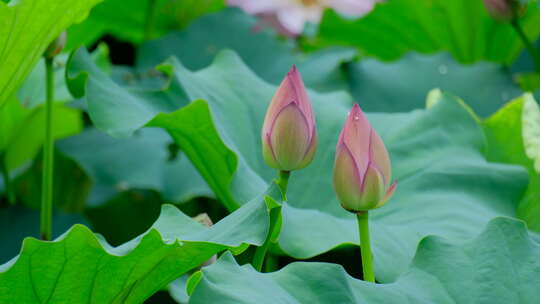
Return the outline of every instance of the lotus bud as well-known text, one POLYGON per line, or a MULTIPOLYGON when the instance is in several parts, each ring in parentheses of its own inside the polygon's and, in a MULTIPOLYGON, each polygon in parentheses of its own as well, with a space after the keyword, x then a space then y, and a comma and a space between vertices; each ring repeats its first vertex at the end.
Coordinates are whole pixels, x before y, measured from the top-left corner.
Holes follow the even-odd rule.
POLYGON ((279 86, 268 108, 265 118, 262 130, 262 147, 264 160, 271 167, 284 171, 289 171, 301 169, 308 165, 313 159, 316 149, 317 140, 315 122, 313 111, 299 71, 294 65, 279 86))
POLYGON ((65 46, 67 39, 67 34, 66 32, 62 32, 48 47, 45 52, 44 55, 45 58, 52 58, 61 53, 65 46))
MULTIPOLYGON (((206 213, 202 213, 192 218, 196 221, 202 224, 207 227, 212 227, 213 223, 210 217, 206 213)), ((205 262, 197 269, 195 270, 199 270, 203 267, 208 266, 215 263, 217 260, 217 255, 213 255, 210 259, 205 262)))
POLYGON ((338 198, 343 208, 351 212, 357 213, 380 207, 386 203, 393 194, 396 188, 396 183, 391 184, 391 166, 389 156, 382 140, 372 127, 359 106, 355 104, 352 109, 341 133, 337 144, 333 180, 335 190, 338 198))
POLYGON ((514 0, 483 0, 485 6, 492 17, 499 20, 504 21, 508 21, 512 19, 514 15, 514 11, 517 7, 519 5, 518 1, 514 0))

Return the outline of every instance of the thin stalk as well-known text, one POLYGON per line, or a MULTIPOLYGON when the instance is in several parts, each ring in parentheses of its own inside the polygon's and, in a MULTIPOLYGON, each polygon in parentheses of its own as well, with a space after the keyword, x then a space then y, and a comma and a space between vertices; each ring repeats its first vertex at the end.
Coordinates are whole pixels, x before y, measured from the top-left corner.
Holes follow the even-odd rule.
POLYGON ((374 270, 373 268, 371 246, 370 241, 369 230, 369 226, 368 211, 357 213, 357 217, 360 239, 361 253, 363 273, 364 281, 375 282, 374 270))
POLYGON ((515 30, 524 44, 526 48, 530 54, 532 58, 534 63, 535 69, 538 72, 540 72, 540 53, 534 46, 526 35, 524 31, 519 22, 519 19, 516 17, 514 17, 511 22, 512 25, 515 30))
POLYGON ((154 24, 156 16, 156 0, 148 0, 148 6, 145 24, 144 33, 144 40, 147 41, 151 39, 152 37, 154 24))
POLYGON ((11 205, 15 204, 15 194, 12 188, 12 185, 10 176, 5 160, 5 159, 0 153, 0 169, 2 173, 4 184, 4 186, 8 201, 11 205))
POLYGON ((277 226, 278 219, 280 214, 279 208, 274 208, 270 210, 270 225, 268 234, 263 245, 257 248, 254 255, 252 264, 255 269, 260 272, 262 269, 269 246, 270 247, 272 235, 274 234, 274 231, 277 226))
POLYGON ((287 201, 286 193, 287 193, 288 186, 288 182, 290 175, 290 171, 280 171, 279 173, 279 177, 276 183, 280 188, 282 195, 282 199, 283 201, 287 201))
POLYGON ((45 58, 46 70, 46 102, 45 139, 43 149, 43 163, 42 186, 41 217, 41 238, 44 240, 50 240, 52 235, 52 205, 53 183, 54 150, 54 144, 52 136, 53 105, 54 93, 54 87, 53 58, 45 58))
POLYGON ((266 272, 272 272, 278 270, 278 256, 277 256, 273 254, 267 254, 265 261, 265 265, 264 270, 266 272))
MULTIPOLYGON (((272 208, 270 211, 270 225, 269 229, 268 234, 263 245, 257 248, 253 258, 252 264, 255 269, 260 272, 262 269, 267 252, 271 244, 272 237, 276 232, 275 230, 279 227, 278 223, 281 215, 280 208, 272 208)), ((282 194, 283 201, 286 201, 286 194, 288 186, 288 182, 290 175, 290 171, 280 171, 279 176, 276 182, 280 189, 282 194)))

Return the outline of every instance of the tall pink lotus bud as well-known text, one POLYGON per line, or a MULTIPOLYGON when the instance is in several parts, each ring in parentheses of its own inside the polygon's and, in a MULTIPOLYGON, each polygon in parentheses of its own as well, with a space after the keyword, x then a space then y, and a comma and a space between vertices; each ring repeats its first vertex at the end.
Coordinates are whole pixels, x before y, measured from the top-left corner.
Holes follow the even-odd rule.
POLYGON ((262 130, 262 139, 263 155, 264 159, 269 166, 283 171, 290 171, 303 168, 311 162, 315 154, 317 141, 315 122, 313 111, 300 74, 294 65, 279 86, 268 108, 265 118, 262 130))
POLYGON ((380 207, 388 201, 395 191, 396 183, 391 184, 391 166, 388 153, 381 139, 372 127, 359 106, 355 104, 352 109, 341 133, 337 144, 333 180, 336 193, 344 209, 356 213, 380 207))

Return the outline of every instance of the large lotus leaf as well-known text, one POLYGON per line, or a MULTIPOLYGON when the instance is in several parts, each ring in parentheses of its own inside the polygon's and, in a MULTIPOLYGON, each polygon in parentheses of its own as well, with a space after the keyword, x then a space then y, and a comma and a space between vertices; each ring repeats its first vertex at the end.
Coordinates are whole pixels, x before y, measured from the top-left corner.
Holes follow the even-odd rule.
POLYGON ((186 157, 181 152, 174 156, 170 153, 168 148, 172 140, 162 129, 142 129, 129 138, 114 138, 96 129, 88 129, 79 135, 71 137, 57 143, 58 149, 78 163, 95 182, 89 201, 91 205, 101 204, 119 192, 131 189, 146 189, 155 190, 162 193, 164 199, 170 202, 180 202, 188 200, 196 196, 213 196, 211 191, 186 157))
POLYGON ((521 89, 514 83, 510 73, 497 64, 485 62, 479 62, 473 65, 464 65, 457 62, 447 53, 431 55, 424 55, 416 53, 409 53, 400 60, 395 62, 382 62, 376 59, 364 59, 348 65, 350 89, 353 95, 363 106, 366 111, 385 112, 401 112, 423 107, 426 92, 434 88, 440 88, 462 97, 479 115, 484 116, 491 114, 501 107, 506 101, 521 94, 521 89))
POLYGON ((528 169, 530 179, 527 191, 522 200, 517 211, 518 216, 527 222, 529 228, 540 232, 540 109, 537 103, 531 94, 527 93, 509 103, 492 116, 483 122, 484 127, 488 142, 487 156, 489 160, 522 165, 528 169))
MULTIPOLYGON (((394 0, 379 3, 371 13, 364 17, 356 20, 351 20, 344 18, 333 12, 328 12, 325 16, 320 27, 320 33, 315 44, 324 45, 333 44, 359 47, 367 55, 375 56, 384 60, 395 60, 410 51, 417 51, 423 53, 432 53, 443 50, 449 51, 459 62, 468 63, 484 60, 510 64, 516 59, 523 47, 521 40, 509 23, 497 21, 490 17, 481 0, 434 0, 428 1, 406 0, 394 0)), ((525 14, 520 20, 526 34, 529 38, 534 40, 540 33, 540 12, 532 2, 525 14)))
POLYGON ((87 109, 96 127, 105 131, 114 136, 126 136, 131 134, 150 120, 158 113, 174 111, 188 103, 182 91, 174 84, 155 91, 144 90, 134 87, 122 87, 111 78, 93 62, 92 56, 83 49, 79 49, 72 56, 68 62, 68 67, 66 80, 71 93, 77 98, 81 97, 87 101, 87 109), (146 102, 151 99, 154 102, 146 102))
POLYGON ((438 236, 430 236, 423 239, 420 243, 414 259, 406 274, 400 276, 396 282, 387 284, 374 284, 356 279, 348 275, 341 266, 333 264, 296 262, 287 266, 279 271, 271 273, 258 273, 249 265, 239 266, 231 255, 226 254, 215 264, 203 269, 203 274, 190 299, 190 303, 259 303, 263 304, 292 303, 412 303, 416 304, 423 303, 537 303, 540 282, 537 278, 540 273, 540 245, 530 238, 523 222, 501 217, 490 221, 485 230, 475 238, 460 242, 454 242, 438 236))
POLYGON ((83 20, 91 8, 101 0, 21 0, 8 3, 0 2, 0 107, 12 95, 29 73, 51 41, 57 37, 60 33, 72 24, 83 20))
POLYGON ((141 43, 147 38, 145 33, 150 12, 150 3, 153 2, 155 6, 154 11, 155 16, 148 35, 152 37, 160 36, 166 33, 172 29, 177 29, 185 26, 194 19, 206 13, 221 9, 224 5, 224 0, 133 0, 129 2, 129 5, 125 5, 125 1, 121 0, 106 0, 95 8, 83 23, 71 27, 69 31, 70 41, 68 41, 68 49, 73 49, 82 45, 89 45, 93 43, 104 34, 111 34, 121 39, 135 43, 141 43))
POLYGON ((43 242, 30 237, 24 240, 20 255, 0 267, 0 303, 140 303, 173 280, 191 269, 200 265, 221 250, 230 249, 238 253, 247 248, 246 244, 261 244, 264 240, 268 227, 268 220, 266 207, 261 198, 257 198, 209 228, 193 220, 171 205, 164 205, 159 218, 150 230, 133 240, 118 247, 113 247, 82 225, 76 225, 53 242, 43 242))
MULTIPOLYGON (((421 238, 430 234, 437 234, 451 239, 469 237, 478 233, 491 218, 501 215, 515 216, 515 208, 527 184, 527 173, 520 167, 487 162, 482 153, 485 148, 484 135, 476 119, 459 100, 447 94, 442 94, 440 102, 428 109, 399 114, 372 114, 369 118, 388 146, 394 166, 394 175, 398 182, 398 189, 390 204, 372 212, 373 241, 376 258, 377 280, 392 281, 407 267, 421 238)), ((82 80, 86 79, 86 98, 89 105, 91 117, 98 126, 112 133, 139 128, 145 124, 162 127, 168 131, 197 168, 221 201, 231 210, 241 202, 262 192, 276 173, 264 164, 260 150, 260 130, 266 108, 276 88, 259 79, 232 52, 222 52, 209 68, 193 73, 174 60, 164 69, 173 74, 170 86, 180 86, 182 94, 178 99, 199 100, 173 113, 161 113, 154 118, 156 99, 130 95, 114 86, 104 85, 110 82, 98 71, 72 73, 73 89, 81 95, 82 80), (117 107, 118 94, 125 94, 125 112, 137 107, 142 120, 128 121, 118 106, 115 120, 103 120, 101 109, 117 107)), ((319 134, 319 148, 313 163, 304 170, 293 172, 290 182, 289 202, 283 205, 283 223, 279 245, 285 253, 298 258, 312 257, 342 244, 358 244, 358 236, 355 217, 341 209, 332 189, 331 180, 335 142, 351 104, 351 98, 344 93, 322 94, 310 93, 317 119, 319 134)), ((74 66, 83 66, 88 62, 82 52, 72 58, 74 66)))
POLYGON ((304 82, 316 90, 346 89, 346 75, 340 68, 341 63, 352 60, 356 53, 355 49, 341 48, 329 48, 306 55, 297 51, 291 41, 280 39, 274 31, 268 29, 256 18, 247 14, 236 8, 229 8, 222 11, 202 17, 196 21, 183 31, 172 33, 160 39, 147 42, 138 49, 137 64, 139 68, 151 68, 174 55, 191 70, 198 70, 210 65, 216 55, 224 49, 234 50, 250 68, 260 77, 269 82, 278 84, 284 75, 295 62, 305 74, 304 82))
MULTIPOLYGON (((44 130, 46 114, 45 108, 43 105, 30 109, 22 106, 16 99, 13 99, 0 109, 0 153, 4 154, 4 161, 7 168, 10 170, 17 168, 33 158, 39 151, 45 139, 45 134, 44 130)), ((52 136, 56 139, 62 138, 76 134, 82 130, 82 118, 79 110, 67 107, 57 103, 53 107, 54 118, 52 122, 52 136)))

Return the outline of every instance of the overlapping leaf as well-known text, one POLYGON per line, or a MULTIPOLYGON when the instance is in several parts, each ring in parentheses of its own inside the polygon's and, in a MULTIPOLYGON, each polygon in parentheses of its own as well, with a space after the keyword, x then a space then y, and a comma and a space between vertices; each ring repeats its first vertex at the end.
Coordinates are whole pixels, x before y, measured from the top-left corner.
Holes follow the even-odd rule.
MULTIPOLYGON (((373 212, 372 221, 377 278, 381 281, 391 281, 404 271, 412 258, 418 242, 424 235, 437 234, 452 239, 476 235, 491 218, 502 215, 513 216, 518 202, 526 186, 527 173, 520 167, 488 163, 482 153, 485 148, 484 135, 476 119, 462 103, 448 94, 442 94, 438 103, 429 109, 400 114, 376 114, 368 116, 389 148, 399 186, 391 203, 373 212)), ((99 127, 112 133, 130 132, 146 124, 164 128, 169 132, 206 180, 217 196, 228 208, 233 209, 241 202, 262 192, 276 174, 264 164, 260 151, 260 129, 267 105, 276 88, 260 80, 232 53, 223 51, 209 68, 193 73, 174 60, 161 68, 172 74, 171 87, 182 94, 174 96, 173 100, 198 100, 172 113, 157 114, 156 106, 171 99, 170 91, 133 94, 116 86, 109 86, 110 80, 98 71, 81 72, 80 68, 88 64, 83 52, 73 56, 71 73, 73 88, 81 94, 82 80, 86 80, 86 97, 92 118, 99 127), (157 99, 162 93, 167 99, 157 99), (101 114, 107 110, 107 118, 101 114)), ((311 92, 319 130, 319 147, 314 163, 300 172, 293 172, 290 183, 289 202, 283 206, 283 223, 279 245, 285 253, 298 258, 311 257, 343 244, 358 244, 357 229, 354 216, 341 209, 332 190, 331 179, 335 142, 351 104, 350 96, 342 93, 318 94, 311 92)))
POLYGON ((169 152, 168 147, 171 142, 170 137, 160 129, 145 129, 129 138, 117 139, 95 129, 87 129, 80 135, 66 139, 58 143, 58 149, 78 162, 95 183, 89 201, 93 205, 102 203, 120 191, 131 189, 151 189, 162 193, 164 199, 170 202, 182 202, 197 196, 204 196, 211 197, 213 194, 186 157, 181 153, 173 157, 169 152))
POLYGON ((540 246, 530 238, 523 223, 509 218, 496 218, 490 222, 481 234, 464 242, 454 242, 444 238, 433 236, 426 237, 420 243, 412 264, 406 274, 400 276, 396 282, 387 284, 374 284, 352 278, 339 265, 323 263, 293 263, 277 272, 269 273, 258 273, 249 265, 239 266, 230 255, 226 254, 215 264, 202 270, 203 274, 190 299, 190 303, 259 303, 263 304, 290 303, 415 303, 535 303, 538 298, 537 291, 540 287, 540 282, 537 278, 540 272, 540 246))
POLYGON ((246 244, 261 244, 264 240, 268 224, 266 207, 260 198, 256 198, 212 227, 208 228, 186 216, 171 205, 164 205, 160 217, 150 230, 133 240, 118 247, 113 248, 83 225, 75 225, 62 236, 53 242, 45 242, 30 238, 25 239, 21 253, 18 257, 0 267, 0 303, 39 303, 43 302, 64 303, 140 303, 168 283, 191 269, 200 265, 216 253, 225 249, 231 249, 236 252, 244 251, 246 244))
MULTIPOLYGON (((396 60, 409 51, 417 51, 423 53, 432 53, 443 50, 449 51, 459 62, 468 63, 484 60, 510 64, 516 59, 523 47, 519 37, 508 22, 500 22, 489 16, 481 0, 455 0, 451 1, 441 0, 424 1, 408 0, 394 0, 377 4, 376 8, 369 14, 363 18, 356 20, 349 20, 330 12, 326 14, 321 25, 318 44, 344 45, 357 47, 368 55, 375 56, 384 60, 396 60)), ((520 21, 528 38, 534 40, 540 35, 540 28, 538 24, 540 20, 540 13, 535 4, 531 3, 526 13, 520 21)))
POLYGON ((0 72, 0 107, 12 95, 32 69, 50 42, 73 23, 82 21, 86 16, 91 8, 101 0, 21 0, 8 3, 0 2, 0 72))
POLYGON ((137 56, 137 64, 139 68, 151 68, 161 63, 171 56, 175 56, 184 63, 186 67, 192 70, 197 70, 210 65, 216 55, 224 49, 234 50, 251 69, 261 78, 271 83, 278 84, 283 76, 295 62, 305 74, 305 82, 318 90, 345 89, 347 85, 345 72, 340 69, 341 63, 352 60, 356 54, 355 49, 334 47, 307 54, 299 53, 291 40, 279 39, 274 31, 270 30, 260 21, 236 8, 229 8, 222 11, 202 17, 184 30, 179 32, 174 32, 158 40, 147 42, 140 47, 137 56))

